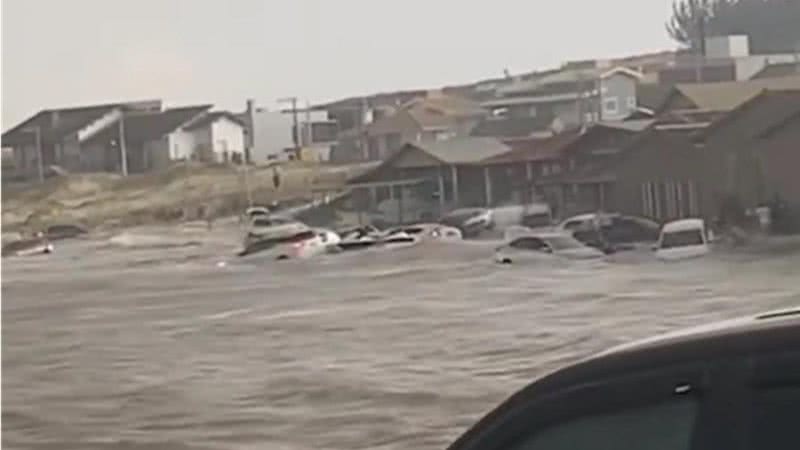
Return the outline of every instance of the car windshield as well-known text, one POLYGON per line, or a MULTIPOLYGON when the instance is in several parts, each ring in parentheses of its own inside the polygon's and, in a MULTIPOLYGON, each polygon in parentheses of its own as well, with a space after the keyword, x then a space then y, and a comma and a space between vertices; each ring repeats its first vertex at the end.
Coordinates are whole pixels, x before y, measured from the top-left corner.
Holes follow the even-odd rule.
POLYGON ((667 249, 677 247, 703 245, 703 240, 702 231, 695 229, 693 230, 687 230, 664 233, 661 241, 660 248, 667 249))

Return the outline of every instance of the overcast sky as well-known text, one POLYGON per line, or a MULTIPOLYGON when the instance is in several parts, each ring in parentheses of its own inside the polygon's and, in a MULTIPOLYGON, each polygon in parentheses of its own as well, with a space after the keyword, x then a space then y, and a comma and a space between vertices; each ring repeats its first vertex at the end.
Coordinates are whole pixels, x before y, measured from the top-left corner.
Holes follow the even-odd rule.
POLYGON ((259 106, 274 107, 276 99, 292 95, 315 102, 386 90, 429 88, 499 76, 506 67, 513 73, 554 66, 566 60, 609 57, 673 48, 663 26, 669 15, 671 0, 285 0, 135 0, 2 0, 2 126, 4 130, 40 109, 114 101, 161 98, 168 104, 214 103, 218 108, 242 110, 247 97, 255 98, 259 106))

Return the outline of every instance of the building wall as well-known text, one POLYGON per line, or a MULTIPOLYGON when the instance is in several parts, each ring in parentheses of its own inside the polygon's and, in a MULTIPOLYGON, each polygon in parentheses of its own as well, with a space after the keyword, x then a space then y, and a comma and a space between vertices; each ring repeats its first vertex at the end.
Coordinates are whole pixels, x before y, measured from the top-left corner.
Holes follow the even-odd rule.
POLYGON ((616 74, 601 81, 602 103, 602 113, 601 115, 603 120, 621 120, 630 115, 636 109, 636 81, 629 76, 620 74, 616 74), (616 108, 609 108, 614 105, 616 108))
POLYGON ((771 200, 777 195, 792 208, 800 213, 800 176, 797 175, 800 168, 800 119, 795 119, 794 123, 788 125, 771 137, 757 140, 753 149, 758 152, 761 162, 761 166, 764 172, 766 199, 771 200))
POLYGON ((188 158, 194 153, 195 147, 195 138, 193 133, 179 129, 174 131, 167 136, 167 142, 169 146, 169 158, 173 160, 180 160, 188 158))
POLYGON ((212 148, 218 162, 224 160, 223 154, 227 152, 230 158, 233 153, 244 154, 244 128, 240 125, 224 117, 210 124, 212 148))
POLYGON ((700 198, 704 187, 704 174, 702 153, 696 149, 685 132, 655 131, 632 148, 628 148, 616 167, 616 182, 613 188, 614 205, 623 213, 647 217, 660 221, 666 221, 684 217, 698 216, 711 217, 714 211, 705 210, 700 198))

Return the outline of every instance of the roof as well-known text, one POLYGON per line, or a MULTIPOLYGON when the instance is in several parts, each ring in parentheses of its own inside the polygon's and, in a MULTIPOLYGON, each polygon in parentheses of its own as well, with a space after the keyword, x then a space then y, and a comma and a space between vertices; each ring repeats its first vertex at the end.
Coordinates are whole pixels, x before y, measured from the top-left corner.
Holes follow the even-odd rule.
POLYGON ((43 110, 2 134, 3 143, 12 145, 16 142, 32 142, 34 136, 26 130, 39 127, 41 131, 41 137, 43 141, 56 141, 82 128, 113 110, 123 105, 119 103, 43 110))
POLYGON ((220 119, 224 118, 242 127, 246 126, 243 120, 241 120, 239 116, 227 111, 214 111, 205 115, 200 119, 193 122, 184 129, 188 130, 192 130, 204 127, 220 119))
POLYGON ((417 148, 427 153, 445 164, 465 164, 476 163, 510 151, 510 147, 505 144, 501 141, 495 138, 485 137, 456 137, 451 139, 439 141, 427 141, 405 144, 409 146, 417 148))
POLYGON ((508 141, 507 144, 511 149, 509 152, 495 156, 487 160, 486 163, 499 164, 512 162, 529 161, 542 161, 558 159, 566 147, 580 138, 581 134, 579 130, 572 130, 554 135, 548 138, 532 138, 512 141, 508 141))
MULTIPOLYGON (((126 142, 143 142, 158 139, 170 133, 211 108, 212 105, 199 105, 167 109, 161 112, 151 113, 140 113, 126 114, 124 121, 124 126, 126 142)), ((118 126, 108 126, 90 139, 90 141, 108 141, 118 138, 118 126)))
POLYGON ((690 219, 686 219, 678 220, 666 223, 663 227, 662 232, 675 232, 702 229, 704 228, 704 221, 701 219, 694 218, 690 219))
POLYGON ((642 83, 637 85, 636 92, 636 100, 638 105, 653 110, 658 110, 663 106, 669 96, 672 92, 674 85, 660 84, 646 84, 642 83))
POLYGON ((550 117, 541 116, 535 117, 523 117, 519 118, 507 117, 487 117, 481 120, 472 130, 470 134, 477 137, 518 138, 523 138, 528 137, 535 133, 545 131, 549 131, 553 121, 550 117))
POLYGON ((72 107, 47 109, 43 110, 3 133, 2 140, 4 144, 11 145, 18 143, 32 143, 34 139, 34 134, 28 131, 34 128, 40 128, 42 142, 56 142, 71 134, 80 130, 109 113, 117 109, 145 111, 156 109, 161 110, 161 100, 143 100, 145 101, 122 102, 72 107))
POLYGON ((616 347, 538 379, 513 395, 484 417, 450 446, 449 450, 466 448, 484 436, 485 429, 498 420, 539 398, 575 386, 612 377, 661 368, 667 365, 690 364, 701 364, 711 360, 737 356, 748 356, 795 348, 800 344, 800 308, 766 313, 756 316, 715 323, 655 337, 616 347))
POLYGON ((729 111, 757 95, 764 89, 782 90, 800 89, 800 75, 793 76, 761 79, 745 81, 691 84, 677 84, 670 96, 682 95, 695 105, 697 109, 716 111, 729 111))
POLYGON ((800 75, 800 62, 789 62, 785 63, 770 64, 766 66, 760 71, 751 77, 751 79, 761 79, 792 76, 795 75, 800 75))
POLYGON ((742 104, 734 110, 716 119, 707 127, 696 135, 701 139, 707 139, 725 131, 728 127, 733 126, 742 130, 746 130, 750 137, 756 137, 800 112, 800 87, 796 90, 781 90, 777 91, 769 90, 762 91, 757 95, 742 104))

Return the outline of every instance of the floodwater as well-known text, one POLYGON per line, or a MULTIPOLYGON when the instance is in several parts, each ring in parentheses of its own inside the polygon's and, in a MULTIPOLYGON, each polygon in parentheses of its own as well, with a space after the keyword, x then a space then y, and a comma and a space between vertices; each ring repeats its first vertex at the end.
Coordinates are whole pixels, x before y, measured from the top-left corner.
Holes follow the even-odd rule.
POLYGON ((49 256, 2 261, 2 448, 103 449, 318 449, 403 448, 440 449, 508 395, 541 374, 612 345, 685 326, 800 304, 800 244, 787 242, 766 249, 731 252, 682 263, 659 263, 645 255, 608 262, 554 262, 510 267, 493 265, 491 243, 450 244, 277 263, 255 259, 218 266, 233 251, 229 244, 216 241, 173 249, 112 246, 105 241, 58 242, 56 254, 49 256))

